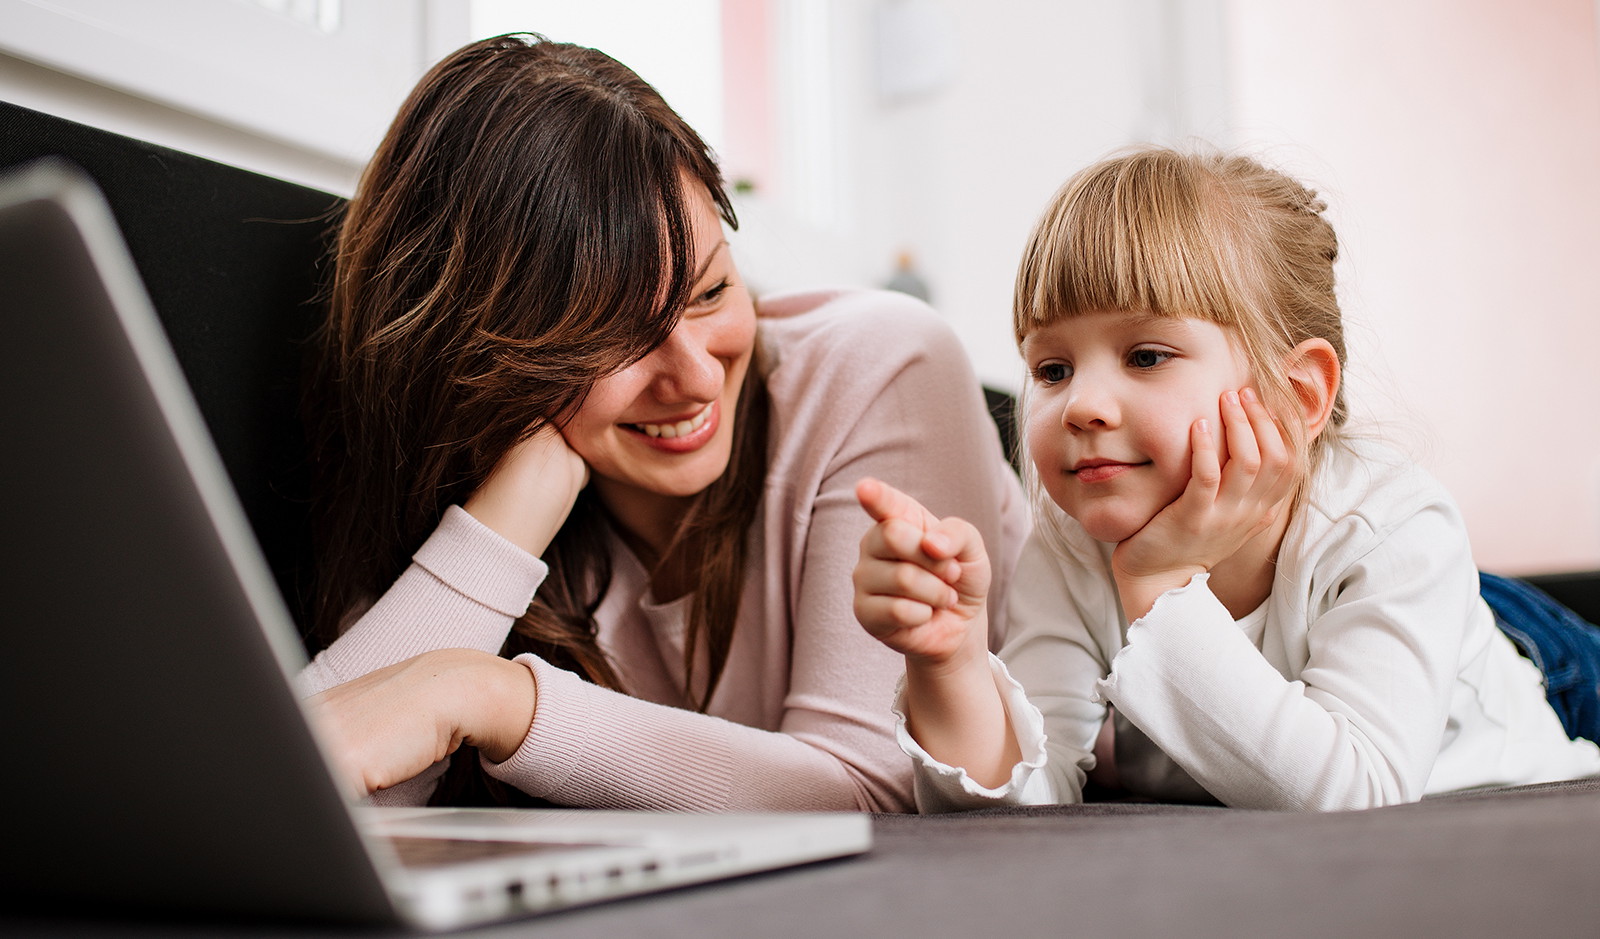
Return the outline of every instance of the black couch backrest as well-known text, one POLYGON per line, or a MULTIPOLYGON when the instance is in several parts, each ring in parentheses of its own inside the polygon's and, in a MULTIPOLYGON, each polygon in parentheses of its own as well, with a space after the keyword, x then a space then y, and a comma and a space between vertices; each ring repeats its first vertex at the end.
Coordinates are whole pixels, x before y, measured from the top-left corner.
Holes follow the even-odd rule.
POLYGON ((344 202, 339 197, 0 101, 0 169, 54 154, 85 168, 103 190, 237 490, 292 612, 306 625, 311 575, 307 451, 299 404, 305 343, 318 321, 317 298, 329 226, 344 202))

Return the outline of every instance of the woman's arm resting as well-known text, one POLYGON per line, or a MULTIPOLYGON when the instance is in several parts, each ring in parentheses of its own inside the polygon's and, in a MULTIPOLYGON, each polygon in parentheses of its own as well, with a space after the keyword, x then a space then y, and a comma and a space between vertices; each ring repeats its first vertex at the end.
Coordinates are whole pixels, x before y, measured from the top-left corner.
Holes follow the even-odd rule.
POLYGON ((489 528, 536 557, 541 556, 561 527, 588 479, 588 467, 571 448, 554 425, 542 428, 510 450, 498 463, 484 482, 464 504, 466 511, 489 528))
POLYGON ((491 760, 502 761, 515 752, 528 732, 537 702, 535 681, 527 668, 494 655, 470 649, 446 649, 421 655, 372 672, 310 698, 308 703, 317 726, 348 785, 359 797, 401 783, 449 756, 463 744, 477 747, 491 760))

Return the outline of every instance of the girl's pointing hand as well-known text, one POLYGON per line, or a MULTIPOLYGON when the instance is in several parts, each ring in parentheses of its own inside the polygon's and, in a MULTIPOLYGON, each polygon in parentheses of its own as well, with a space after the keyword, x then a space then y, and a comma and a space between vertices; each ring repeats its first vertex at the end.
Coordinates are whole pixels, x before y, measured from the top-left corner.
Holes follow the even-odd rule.
POLYGON ((973 526, 958 518, 939 519, 909 496, 877 480, 867 477, 857 485, 857 498, 876 523, 862 539, 860 558, 854 574, 856 618, 872 636, 904 655, 933 662, 948 661, 967 645, 973 623, 986 630, 981 614, 990 582, 990 566, 981 537, 973 526))

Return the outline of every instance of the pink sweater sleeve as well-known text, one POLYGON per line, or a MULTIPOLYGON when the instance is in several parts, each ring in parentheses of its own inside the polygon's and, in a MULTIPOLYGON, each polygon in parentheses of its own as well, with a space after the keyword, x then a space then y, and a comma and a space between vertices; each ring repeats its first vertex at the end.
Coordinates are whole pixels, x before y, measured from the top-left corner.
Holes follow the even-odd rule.
POLYGON ((497 535, 457 506, 450 506, 435 531, 414 556, 413 562, 379 600, 301 672, 297 682, 302 695, 311 695, 419 654, 445 648, 469 648, 498 653, 515 619, 524 612, 547 571, 543 562, 497 535))

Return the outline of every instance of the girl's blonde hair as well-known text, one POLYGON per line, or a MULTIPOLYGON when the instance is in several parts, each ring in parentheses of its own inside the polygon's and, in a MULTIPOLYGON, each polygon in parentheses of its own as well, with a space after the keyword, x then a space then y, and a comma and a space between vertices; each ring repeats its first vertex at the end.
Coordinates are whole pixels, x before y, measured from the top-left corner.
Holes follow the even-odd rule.
MULTIPOLYGON (((1191 317, 1215 322, 1231 333, 1248 359, 1263 401, 1274 415, 1296 414, 1298 402, 1286 368, 1288 354, 1305 339, 1323 338, 1335 349, 1342 371, 1346 355, 1341 312, 1336 298, 1333 266, 1338 252, 1336 234, 1322 214, 1327 205, 1301 183, 1248 157, 1210 152, 1192 153, 1154 146, 1135 149, 1094 164, 1071 178, 1053 198, 1032 233, 1018 270, 1014 300, 1014 333, 1019 344, 1030 331, 1068 317, 1100 311, 1134 311, 1169 317, 1191 317)), ((1347 412, 1341 385, 1327 427, 1309 447, 1300 421, 1282 422, 1301 463, 1303 482, 1320 451, 1340 439, 1347 412)))

